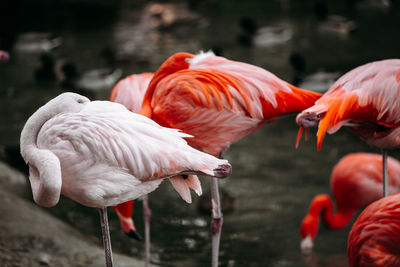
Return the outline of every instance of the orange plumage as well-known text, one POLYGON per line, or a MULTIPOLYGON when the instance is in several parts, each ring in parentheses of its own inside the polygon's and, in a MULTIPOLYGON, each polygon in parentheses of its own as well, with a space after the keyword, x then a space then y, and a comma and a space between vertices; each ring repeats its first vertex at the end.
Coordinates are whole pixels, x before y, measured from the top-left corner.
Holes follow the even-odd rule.
POLYGON ((349 235, 348 242, 348 256, 350 267, 379 267, 400 266, 400 193, 398 193, 378 200, 368 206, 360 215, 354 224, 349 235))
POLYGON ((344 125, 347 125, 364 140, 369 144, 385 149, 396 148, 400 146, 400 140, 398 136, 400 135, 400 81, 399 77, 400 65, 400 59, 389 59, 366 64, 352 70, 344 75, 311 107, 305 110, 297 116, 297 123, 303 127, 316 126, 318 123, 318 130, 317 134, 318 142, 318 149, 320 149, 326 133, 334 133, 344 125))
POLYGON ((177 53, 166 60, 155 74, 148 88, 140 113, 149 116, 162 125, 180 129, 194 136, 187 141, 194 147, 215 155, 223 152, 234 142, 257 129, 264 123, 281 115, 302 110, 310 106, 320 97, 319 93, 312 92, 297 88, 282 80, 264 69, 244 63, 232 61, 209 53, 201 54, 195 56, 187 53, 177 53))

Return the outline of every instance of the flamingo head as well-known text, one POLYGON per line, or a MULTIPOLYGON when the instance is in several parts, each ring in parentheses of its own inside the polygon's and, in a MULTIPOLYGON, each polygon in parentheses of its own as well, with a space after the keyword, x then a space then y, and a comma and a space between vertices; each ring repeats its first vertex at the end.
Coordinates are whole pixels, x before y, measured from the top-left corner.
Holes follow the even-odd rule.
POLYGON ((319 227, 319 218, 310 214, 307 214, 305 218, 303 219, 300 231, 301 239, 301 243, 300 245, 302 253, 307 254, 308 254, 312 251, 313 245, 313 241, 318 231, 319 227))
POLYGON ((296 119, 296 123, 300 126, 305 128, 309 128, 318 126, 319 122, 323 117, 324 114, 305 111, 297 115, 296 119))
POLYGON ((304 129, 306 129, 306 135, 305 139, 307 140, 307 133, 309 128, 318 126, 321 119, 325 116, 325 112, 314 112, 305 110, 297 115, 296 119, 296 123, 300 126, 298 134, 296 140, 296 149, 298 146, 304 129))
POLYGON ((124 233, 128 236, 136 240, 140 241, 143 239, 136 229, 134 222, 131 216, 133 209, 134 201, 132 200, 130 201, 124 202, 112 207, 112 208, 117 215, 118 215, 121 227, 124 233))

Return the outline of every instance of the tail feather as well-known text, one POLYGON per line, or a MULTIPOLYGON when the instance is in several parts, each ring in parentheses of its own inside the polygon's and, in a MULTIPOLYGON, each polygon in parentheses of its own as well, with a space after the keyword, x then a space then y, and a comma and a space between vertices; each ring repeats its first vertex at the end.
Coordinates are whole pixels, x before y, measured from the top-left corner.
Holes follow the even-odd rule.
POLYGON ((188 175, 186 176, 176 176, 169 178, 170 181, 174 188, 182 198, 184 200, 188 203, 192 203, 192 200, 191 196, 190 189, 193 189, 196 193, 196 194, 200 196, 202 194, 202 190, 201 186, 200 181, 196 175, 188 175))
POLYGON ((187 169, 181 172, 180 174, 201 174, 211 176, 218 178, 223 178, 231 174, 232 168, 227 160, 217 158, 212 155, 197 150, 192 147, 191 153, 187 155, 186 159, 187 169))

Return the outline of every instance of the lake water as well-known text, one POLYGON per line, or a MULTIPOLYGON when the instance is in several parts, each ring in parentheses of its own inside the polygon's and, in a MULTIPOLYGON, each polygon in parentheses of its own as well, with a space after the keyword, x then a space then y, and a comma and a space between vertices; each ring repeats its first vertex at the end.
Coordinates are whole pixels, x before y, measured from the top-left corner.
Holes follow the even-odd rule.
MULTIPOLYGON (((346 1, 336 1, 329 9, 332 13, 350 16, 358 27, 351 34, 337 34, 319 30, 320 25, 315 18, 313 1, 234 1, 187 1, 197 8, 193 11, 185 10, 186 2, 175 2, 168 10, 178 9, 176 26, 160 29, 154 27, 163 15, 148 17, 146 1, 103 1, 97 2, 96 9, 92 9, 93 1, 82 1, 82 7, 77 7, 73 1, 62 1, 64 10, 50 1, 42 1, 34 8, 19 0, 5 6, 16 14, 5 19, 14 39, 26 32, 49 32, 62 39, 62 44, 51 52, 56 59, 68 59, 74 62, 80 72, 111 65, 121 68, 124 75, 154 70, 171 54, 178 51, 196 52, 216 48, 226 57, 260 66, 291 82, 295 73, 289 62, 290 55, 294 52, 302 54, 306 61, 306 75, 320 70, 343 73, 361 64, 375 60, 399 57, 400 37, 398 24, 399 8, 363 8, 358 6, 349 11, 346 1), (277 34, 264 41, 264 46, 243 46, 236 41, 241 32, 238 22, 243 16, 252 17, 259 26, 278 26, 277 34), (99 55, 106 50, 115 50, 115 62, 107 62, 99 55)), ((297 130, 294 115, 285 117, 265 126, 231 146, 226 155, 233 167, 232 176, 220 182, 222 189, 235 199, 233 211, 225 213, 221 246, 220 266, 321 266, 347 266, 346 243, 350 226, 340 231, 328 231, 323 225, 316 240, 314 253, 308 257, 301 256, 299 246, 299 227, 311 199, 317 193, 330 193, 329 178, 331 169, 340 158, 350 152, 379 150, 369 147, 344 128, 334 135, 326 137, 321 151, 316 151, 315 131, 311 131, 309 141, 301 143, 297 150, 294 146, 297 130)), ((211 249, 209 225, 209 215, 199 212, 197 195, 192 205, 186 205, 166 180, 158 190, 148 195, 152 211, 152 261, 161 266, 208 266, 210 261, 211 249)), ((0 66, 0 140, 1 148, 18 146, 19 134, 27 118, 40 106, 61 92, 57 82, 38 83, 33 78, 34 69, 38 66, 40 50, 28 51, 15 45, 11 53, 11 62, 0 66)), ((100 245, 100 229, 97 211, 63 198, 59 204, 49 211, 93 238, 100 245)), ((143 257, 144 244, 127 238, 120 230, 118 219, 110 212, 111 233, 113 250, 137 257, 143 257)), ((134 217, 138 230, 143 233, 141 201, 136 204, 134 217)), ((202 177, 203 191, 208 190, 208 177, 202 177)), ((110 90, 104 90, 97 97, 106 99, 110 90)), ((399 158, 398 152, 390 152, 392 156, 399 158)))

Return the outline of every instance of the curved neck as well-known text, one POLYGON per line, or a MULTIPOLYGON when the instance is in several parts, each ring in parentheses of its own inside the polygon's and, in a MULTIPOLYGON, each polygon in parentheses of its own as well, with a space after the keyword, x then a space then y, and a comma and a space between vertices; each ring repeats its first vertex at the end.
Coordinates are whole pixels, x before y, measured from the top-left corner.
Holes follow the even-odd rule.
MULTIPOLYGON (((54 115, 58 113, 55 109, 57 109, 56 104, 51 107, 56 107, 51 110, 48 109, 47 105, 44 105, 37 110, 27 121, 24 126, 21 132, 20 141, 21 153, 25 152, 26 149, 32 146, 37 147, 37 137, 41 128, 45 122, 52 118, 54 115)), ((22 154, 23 158, 25 156, 22 154)))
POLYGON ((141 108, 138 113, 147 117, 152 117, 152 112, 151 101, 155 90, 157 85, 162 79, 171 74, 180 70, 189 68, 189 64, 186 60, 194 57, 194 55, 187 53, 177 53, 172 56, 165 61, 159 68, 154 75, 148 86, 146 93, 143 99, 143 103, 141 108))
POLYGON ((333 204, 330 198, 327 194, 320 194, 315 197, 310 205, 309 214, 317 217, 322 216, 322 218, 327 227, 331 229, 341 229, 345 227, 349 223, 353 216, 356 210, 347 211, 345 212, 337 211, 335 215, 333 212, 333 204))
POLYGON ((44 123, 58 113, 59 107, 58 105, 46 105, 38 109, 27 121, 21 133, 20 144, 21 154, 27 164, 29 164, 30 170, 29 180, 30 180, 33 196, 36 203, 41 206, 50 207, 58 203, 60 193, 62 184, 61 177, 61 169, 59 159, 50 151, 37 148, 37 137, 44 123))

